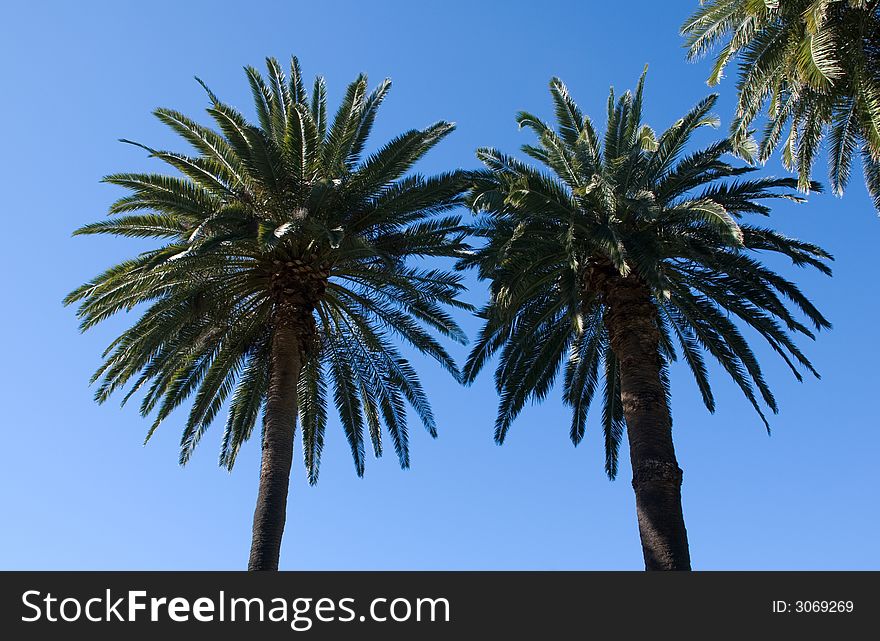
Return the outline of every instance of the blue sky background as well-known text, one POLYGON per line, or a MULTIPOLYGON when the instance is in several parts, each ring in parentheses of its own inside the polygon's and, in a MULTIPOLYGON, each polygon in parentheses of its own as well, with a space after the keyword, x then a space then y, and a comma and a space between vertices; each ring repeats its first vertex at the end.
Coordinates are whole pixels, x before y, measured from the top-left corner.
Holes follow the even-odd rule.
MULTIPOLYGON (((608 87, 632 88, 645 63, 650 63, 644 118, 657 130, 667 127, 707 93, 708 64, 687 64, 676 29, 698 2, 452 2, 169 2, 7 3, 0 29, 3 230, 0 394, 3 453, 0 468, 0 569, 236 569, 245 567, 258 472, 259 442, 248 443, 231 475, 216 465, 222 425, 214 425, 187 468, 177 466, 177 443, 185 411, 167 421, 146 448, 141 444, 149 423, 115 401, 97 407, 86 384, 104 346, 126 325, 123 317, 81 336, 72 309, 61 308, 63 294, 110 264, 142 250, 146 244, 106 237, 70 238, 73 228, 101 218, 119 191, 98 181, 107 172, 159 169, 141 150, 115 142, 122 136, 160 147, 184 148, 149 112, 160 105, 202 118, 207 99, 192 77, 199 74, 225 101, 252 113, 242 64, 261 65, 265 56, 299 55, 306 76, 326 75, 333 109, 345 85, 363 70, 374 84, 389 75, 395 84, 376 121, 373 144, 440 119, 455 120, 459 127, 419 168, 427 172, 475 164, 473 149, 484 144, 515 152, 531 135, 517 130, 513 114, 523 108, 551 118, 547 81, 555 74, 564 80, 583 109, 602 125, 608 87)), ((798 384, 767 348, 757 347, 782 409, 769 436, 733 385, 715 367, 716 415, 708 415, 683 364, 672 370, 674 429, 679 460, 685 471, 684 506, 694 566, 701 569, 879 569, 877 464, 880 447, 877 413, 877 251, 880 229, 857 170, 845 199, 819 194, 807 206, 780 205, 770 223, 789 234, 822 244, 837 256, 834 279, 786 267, 835 325, 806 348, 824 378, 798 384)), ((295 463, 281 565, 286 569, 638 569, 642 567, 628 463, 615 483, 604 476, 597 411, 578 449, 568 439, 569 416, 556 391, 544 405, 525 410, 501 448, 491 441, 496 399, 489 371, 470 389, 461 389, 428 360, 417 361, 437 413, 440 435, 436 441, 413 425, 412 470, 400 471, 393 456, 368 461, 365 479, 358 479, 337 423, 331 423, 319 486, 307 487, 300 458, 295 463)), ((735 78, 727 78, 717 112, 726 127, 731 117, 735 78)), ((485 288, 475 283, 469 300, 482 302, 485 288)), ((762 171, 784 173, 775 156, 762 171)), ((477 323, 462 315, 463 325, 472 333, 477 323)), ((697 142, 707 142, 722 132, 705 132, 697 142)))

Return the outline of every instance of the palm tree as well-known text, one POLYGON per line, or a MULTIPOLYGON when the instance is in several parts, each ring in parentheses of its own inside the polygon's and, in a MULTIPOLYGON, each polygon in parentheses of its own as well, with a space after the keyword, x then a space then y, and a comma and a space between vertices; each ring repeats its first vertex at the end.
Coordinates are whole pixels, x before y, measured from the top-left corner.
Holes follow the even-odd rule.
POLYGON ((690 569, 690 560, 680 494, 682 475, 673 448, 667 367, 677 356, 677 343, 710 413, 715 407, 703 353, 709 352, 729 374, 767 424, 758 397, 774 412, 778 409, 755 356, 733 318, 756 330, 801 379, 799 367, 816 372, 792 340, 791 332, 812 336, 810 329, 796 319, 789 306, 796 308, 818 329, 830 326, 797 286, 756 260, 755 251, 774 252, 829 274, 823 249, 738 220, 745 214, 769 214, 765 198, 801 199, 786 192, 797 185, 795 179, 759 178, 724 181, 754 170, 730 165, 721 158, 733 148, 727 139, 680 158, 694 130, 716 122, 709 113, 717 98, 710 95, 658 137, 641 120, 644 74, 634 95, 628 92, 616 101, 612 88, 608 103, 608 124, 603 141, 558 78, 549 82, 557 121, 556 130, 532 114, 519 112, 518 123, 535 131, 539 145, 523 145, 523 152, 546 168, 546 172, 488 147, 476 152, 486 168, 474 173, 470 204, 478 216, 472 230, 486 244, 460 261, 459 268, 477 268, 479 278, 491 281, 491 300, 477 313, 485 321, 463 370, 465 382, 472 382, 490 357, 501 351, 494 377, 500 397, 494 440, 503 444, 511 424, 527 402, 545 399, 562 370, 564 402, 573 409, 569 436, 576 446, 583 438, 587 413, 601 380, 606 473, 613 479, 618 472, 618 449, 627 430, 640 534, 647 569, 690 569))
POLYGON ((364 152, 376 113, 391 85, 387 79, 370 93, 363 74, 349 85, 334 120, 327 119, 324 79, 318 77, 308 96, 296 57, 292 59, 289 81, 276 60, 267 59, 268 77, 246 67, 260 125, 253 125, 204 86, 211 103, 207 110, 219 132, 166 108, 154 114, 196 149, 194 156, 143 147, 183 175, 120 173, 104 178, 129 192, 110 206, 111 220, 83 226, 75 234, 109 234, 162 239, 163 245, 114 266, 69 294, 66 304, 78 302, 83 331, 122 311, 144 309, 139 319, 110 344, 92 382, 100 380, 95 399, 101 403, 131 382, 123 403, 144 389, 141 414, 156 413, 146 440, 177 406, 194 397, 181 439, 180 462, 185 465, 208 426, 228 401, 228 414, 219 462, 230 470, 263 409, 262 458, 249 569, 277 570, 284 525, 296 421, 301 423, 305 467, 310 484, 317 482, 330 401, 335 405, 359 475, 364 475, 366 432, 376 457, 383 453, 382 425, 403 468, 409 467, 407 403, 411 405, 431 435, 436 436, 435 420, 416 372, 391 341, 397 336, 459 377, 454 361, 428 329, 463 343, 467 339, 443 306, 469 308, 456 298, 463 288, 456 273, 410 265, 412 257, 454 257, 466 246, 459 216, 445 214, 460 205, 465 185, 461 171, 427 177, 404 174, 454 128, 444 121, 422 130, 406 131, 366 158, 364 152))
POLYGON ((850 177, 853 155, 861 155, 867 187, 876 208, 880 211, 880 1, 870 0, 708 0, 682 25, 681 32, 686 36, 690 60, 706 54, 717 45, 722 45, 708 81, 711 86, 720 82, 726 64, 739 57, 738 106, 730 132, 749 157, 748 142, 754 121, 766 104, 768 116, 757 156, 762 163, 767 160, 782 139, 786 125, 790 130, 782 146, 784 166, 800 175, 799 189, 808 191, 811 170, 823 136, 828 135, 828 163, 830 180, 834 193, 841 196, 850 177))

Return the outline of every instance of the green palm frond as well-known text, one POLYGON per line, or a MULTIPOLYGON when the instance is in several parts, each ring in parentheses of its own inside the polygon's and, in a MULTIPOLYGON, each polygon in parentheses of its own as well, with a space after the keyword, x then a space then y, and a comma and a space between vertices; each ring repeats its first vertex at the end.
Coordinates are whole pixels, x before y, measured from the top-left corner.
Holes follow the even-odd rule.
POLYGON ((155 249, 108 269, 67 296, 65 304, 76 304, 84 331, 120 312, 138 310, 142 315, 110 345, 95 378, 99 403, 128 385, 123 402, 140 392, 142 415, 155 415, 147 438, 184 403, 191 402, 181 441, 180 463, 188 461, 207 428, 228 407, 219 463, 230 470, 265 406, 269 382, 270 340, 281 286, 309 295, 313 309, 304 323, 301 365, 297 393, 306 473, 311 484, 317 482, 330 405, 335 406, 359 475, 364 473, 367 444, 378 457, 384 450, 383 429, 402 467, 409 466, 407 405, 411 406, 430 434, 436 435, 436 422, 415 370, 393 345, 397 337, 459 377, 460 373, 436 334, 461 343, 467 340, 447 309, 471 309, 459 297, 464 287, 459 273, 415 266, 413 260, 457 257, 467 250, 466 228, 452 211, 461 205, 469 174, 459 171, 430 176, 408 174, 414 165, 455 128, 445 121, 398 136, 367 157, 364 153, 377 112, 391 85, 387 80, 370 92, 366 76, 359 76, 348 88, 334 118, 328 120, 325 81, 318 77, 308 92, 297 59, 293 57, 288 73, 270 57, 265 76, 251 66, 244 69, 253 95, 257 125, 221 100, 199 79, 210 101, 207 111, 215 129, 171 109, 157 109, 154 115, 192 147, 190 154, 157 150, 135 143, 174 170, 171 174, 118 173, 104 179, 127 192, 110 207, 111 219, 82 226, 75 234, 107 234, 160 240, 155 249))
POLYGON ((871 179, 870 165, 880 157, 880 3, 875 0, 789 0, 773 3, 756 0, 705 0, 694 14, 681 26, 691 60, 720 47, 708 84, 718 84, 728 63, 739 59, 738 106, 731 133, 736 142, 748 138, 753 123, 765 107, 767 119, 757 159, 765 161, 779 145, 786 127, 790 133, 781 145, 784 165, 799 174, 799 189, 809 192, 811 171, 822 140, 827 137, 829 177, 834 193, 842 196, 849 178, 854 151, 863 147, 867 149, 864 162, 867 188, 876 205, 880 198, 876 182, 871 179))
POLYGON ((491 299, 477 314, 484 321, 463 370, 463 380, 470 384, 496 353, 495 382, 500 398, 494 438, 500 443, 507 437, 511 424, 527 402, 544 400, 559 375, 563 382, 563 400, 573 410, 569 437, 578 445, 585 433, 588 408, 599 395, 607 474, 614 478, 625 424, 620 377, 621 365, 613 351, 607 327, 610 288, 626 281, 645 289, 655 311, 662 387, 668 395, 667 367, 677 359, 686 362, 708 411, 716 410, 706 355, 718 360, 765 422, 765 408, 777 412, 776 402, 744 330, 761 337, 801 379, 803 371, 819 375, 792 338, 831 326, 797 286, 759 261, 756 254, 770 252, 788 257, 794 265, 815 268, 828 275, 830 255, 821 248, 745 222, 746 214, 769 215, 768 200, 786 198, 799 202, 797 179, 748 176, 756 169, 736 166, 724 159, 735 151, 732 140, 723 140, 686 154, 690 138, 699 127, 717 124, 711 112, 716 97, 707 97, 659 136, 641 122, 644 74, 635 92, 609 96, 608 126, 601 140, 560 79, 551 80, 550 91, 557 118, 556 128, 522 111, 516 119, 536 135, 538 144, 525 145, 523 151, 544 166, 538 169, 491 148, 476 152, 486 169, 472 173, 468 202, 476 216, 470 230, 485 243, 458 261, 459 269, 476 269, 479 278, 490 281, 491 299))

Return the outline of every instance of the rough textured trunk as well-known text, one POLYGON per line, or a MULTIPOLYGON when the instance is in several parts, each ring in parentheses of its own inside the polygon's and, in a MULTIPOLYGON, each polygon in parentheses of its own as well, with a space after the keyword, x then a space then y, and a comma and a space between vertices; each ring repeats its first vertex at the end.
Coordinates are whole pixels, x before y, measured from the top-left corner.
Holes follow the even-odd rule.
POLYGON ((672 421, 661 378, 661 362, 658 350, 659 340, 655 307, 646 288, 634 276, 609 282, 605 293, 607 308, 606 322, 612 349, 620 364, 621 394, 629 444, 640 536, 647 570, 690 570, 690 558, 681 502, 682 471, 677 464, 672 439, 672 421))
POLYGON ((308 260, 292 259, 288 261, 275 260, 265 266, 265 275, 270 279, 270 292, 275 301, 271 349, 269 385, 266 399, 262 440, 262 458, 257 502, 254 515, 252 541, 248 570, 277 570, 284 527, 298 408, 297 386, 303 359, 309 357, 316 345, 317 333, 313 311, 325 293, 329 275, 329 266, 325 264, 315 265, 308 260))
POLYGON ((288 319, 276 324, 271 345, 271 369, 265 409, 262 442, 262 459, 260 471, 258 496, 254 515, 252 541, 248 570, 278 570, 281 543, 286 517, 286 509, 293 452, 293 443, 298 409, 297 402, 297 384, 301 363, 301 351, 297 327, 288 319))

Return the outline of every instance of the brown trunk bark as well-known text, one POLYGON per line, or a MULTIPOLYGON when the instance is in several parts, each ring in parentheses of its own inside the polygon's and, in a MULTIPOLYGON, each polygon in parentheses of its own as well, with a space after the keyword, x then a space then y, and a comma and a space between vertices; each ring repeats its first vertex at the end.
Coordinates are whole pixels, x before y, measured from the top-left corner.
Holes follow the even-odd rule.
POLYGON ((647 289, 633 276, 608 283, 606 294, 607 313, 606 320, 611 347, 620 364, 621 395, 630 451, 639 528, 646 570, 691 570, 690 558, 681 502, 682 471, 677 464, 672 439, 672 421, 662 382, 656 309, 647 289))
POLYGON ((293 443, 298 410, 297 383, 301 366, 301 348, 297 328, 290 319, 283 319, 275 325, 271 346, 270 377, 265 409, 262 442, 262 457, 258 495, 253 522, 252 544, 248 566, 249 570, 278 570, 282 536, 285 524, 289 483, 293 452, 293 443))

